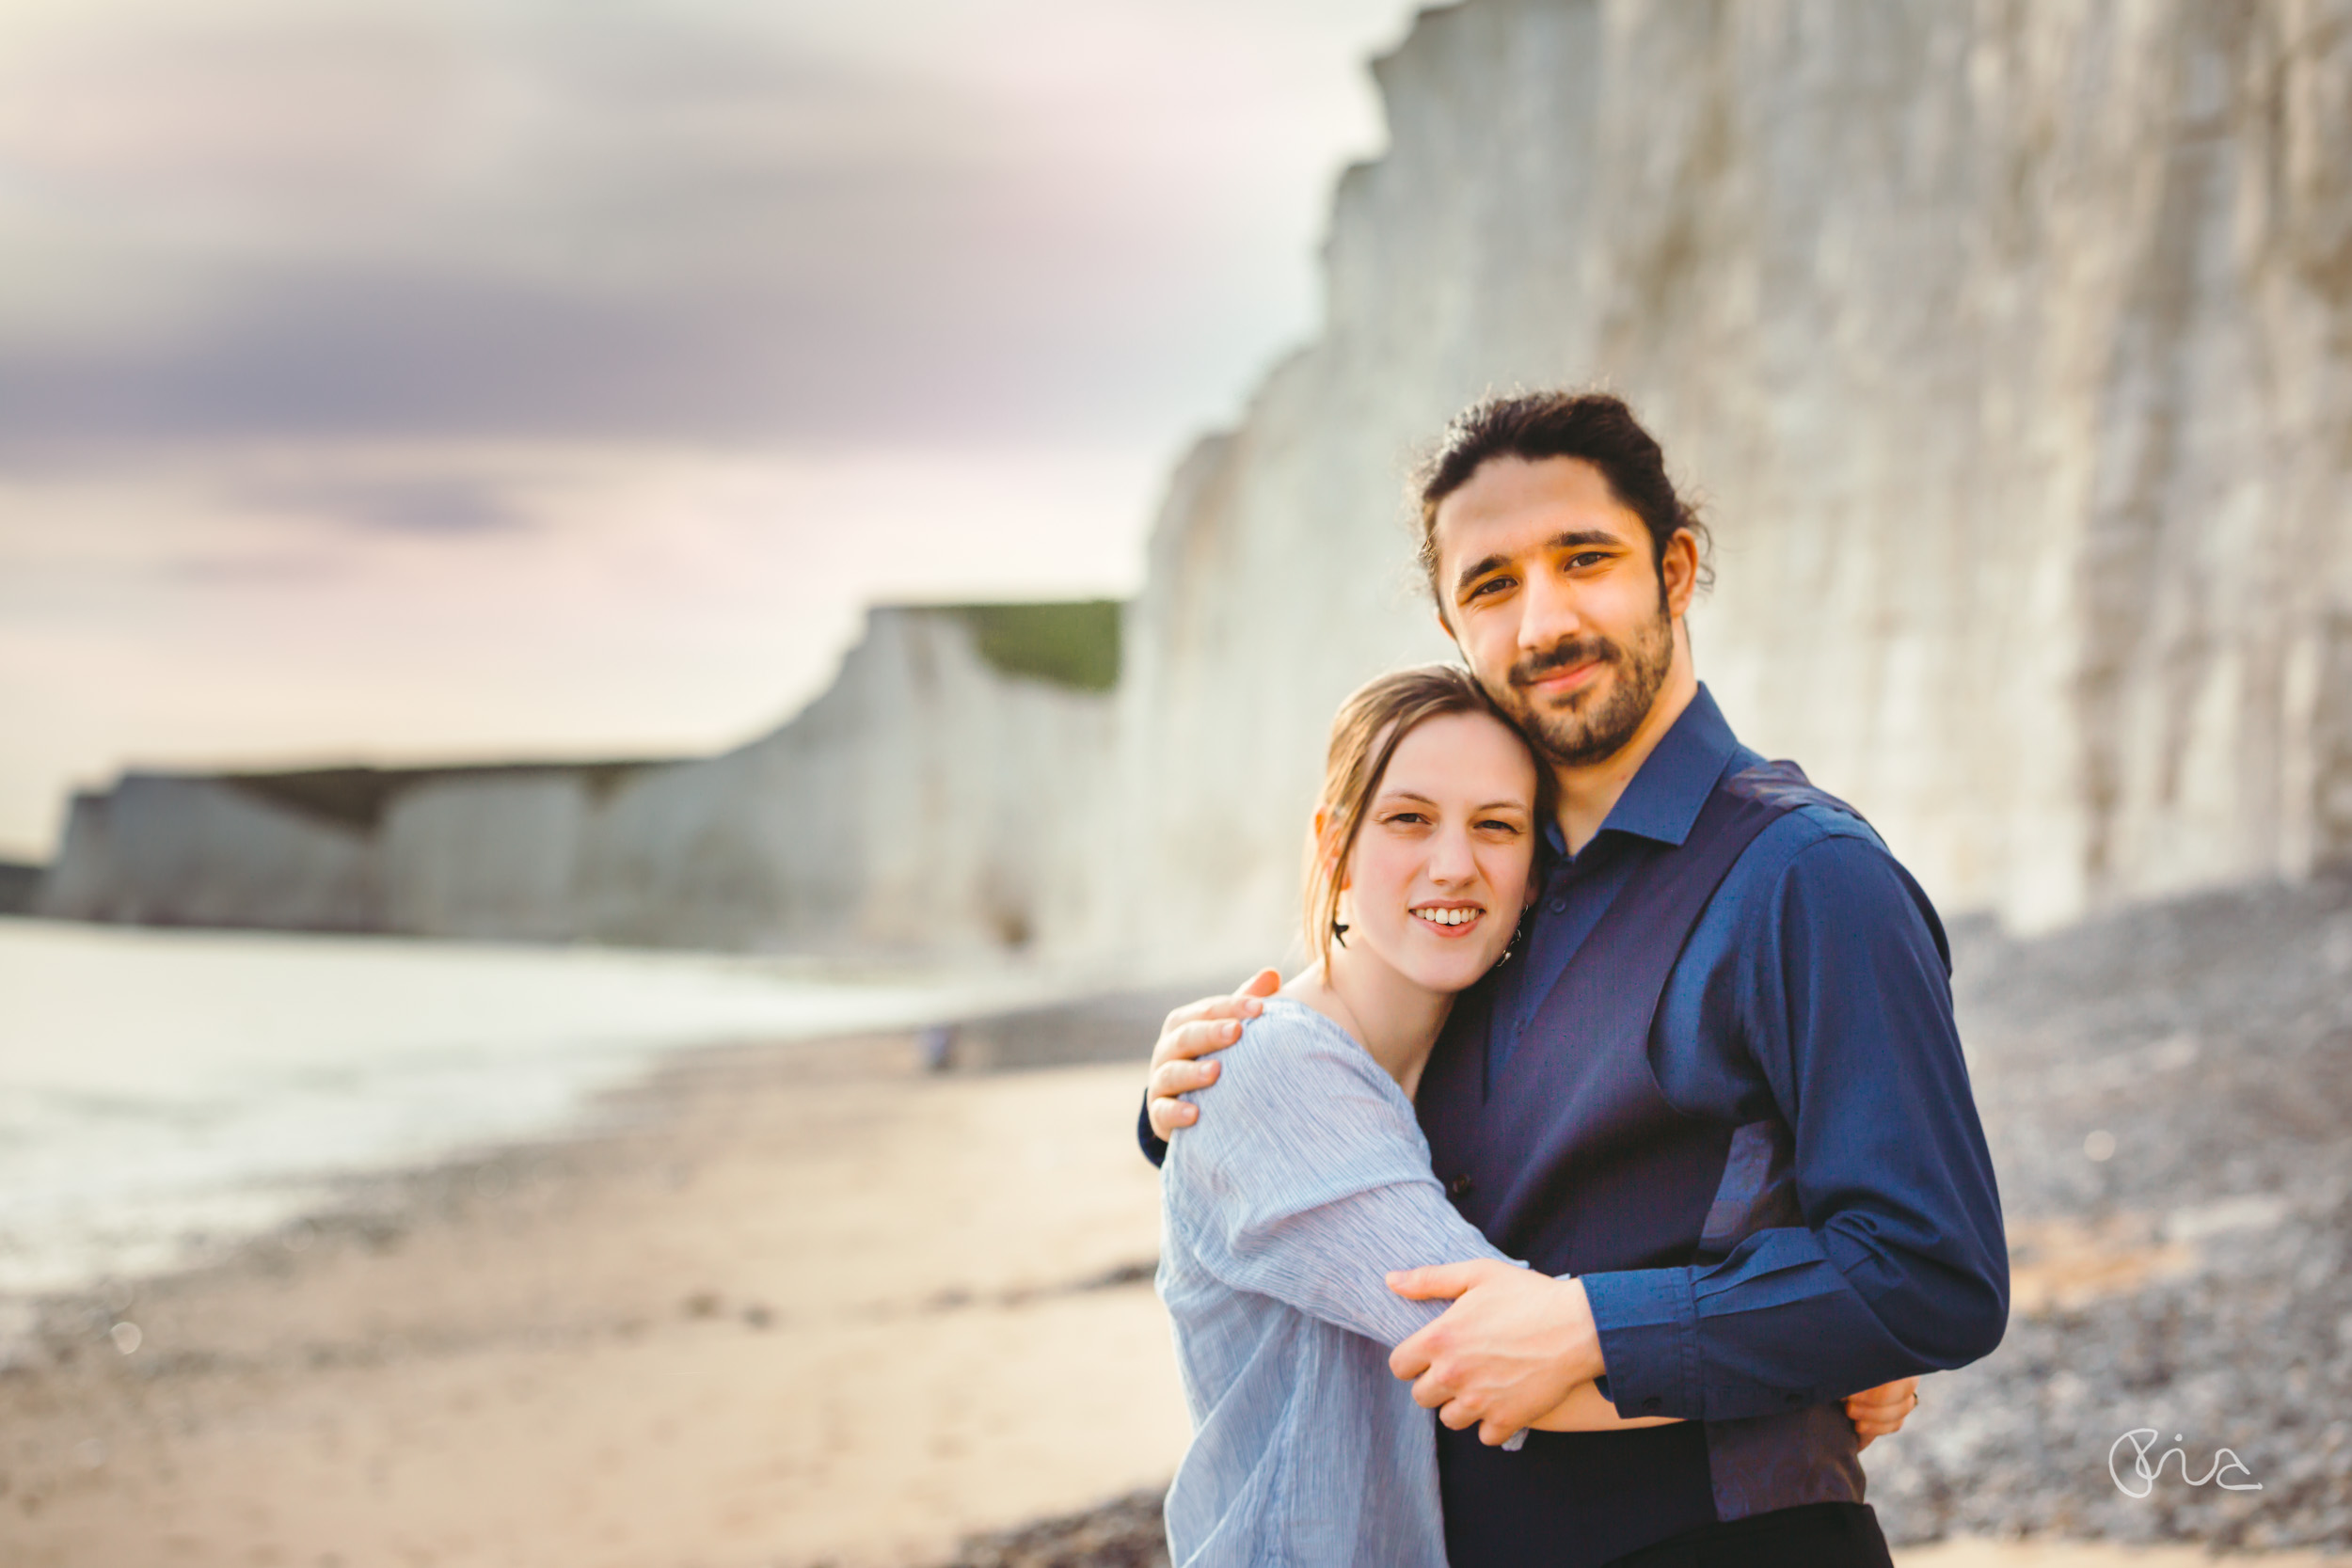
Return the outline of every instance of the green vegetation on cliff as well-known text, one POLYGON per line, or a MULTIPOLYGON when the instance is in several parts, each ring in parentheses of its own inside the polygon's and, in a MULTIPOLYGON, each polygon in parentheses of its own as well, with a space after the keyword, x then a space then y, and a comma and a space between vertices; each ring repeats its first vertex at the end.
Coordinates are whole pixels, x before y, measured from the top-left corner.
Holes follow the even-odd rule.
POLYGON ((1115 600, 977 604, 950 607, 972 626, 979 654, 1001 673, 1041 679, 1083 690, 1107 691, 1116 686, 1120 667, 1120 604, 1115 600))
POLYGON ((369 833, 379 828, 385 810, 395 795, 421 784, 447 779, 530 778, 549 775, 580 775, 593 795, 601 796, 643 769, 667 765, 672 759, 638 759, 620 761, 469 765, 386 768, 353 767, 220 775, 226 784, 295 813, 369 833))

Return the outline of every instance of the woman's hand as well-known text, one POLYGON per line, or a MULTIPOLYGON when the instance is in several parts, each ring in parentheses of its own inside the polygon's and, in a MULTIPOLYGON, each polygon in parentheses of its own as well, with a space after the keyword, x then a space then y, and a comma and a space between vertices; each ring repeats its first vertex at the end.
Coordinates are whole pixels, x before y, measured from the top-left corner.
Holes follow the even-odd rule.
POLYGON ((1196 1060, 1237 1042, 1243 1021, 1263 1011, 1261 999, 1274 994, 1281 985, 1279 974, 1271 969, 1262 970, 1229 996, 1206 999, 1178 1008, 1168 1015, 1152 1053, 1147 1083, 1150 1122, 1153 1132, 1164 1141, 1198 1119, 1199 1108, 1175 1097, 1214 1084, 1219 1072, 1218 1063, 1196 1060))
POLYGON ((1919 1377, 1912 1376, 1857 1393, 1844 1401, 1844 1407, 1859 1436, 1858 1449, 1867 1449, 1875 1438, 1887 1435, 1900 1430, 1911 1412, 1917 1407, 1919 1377))

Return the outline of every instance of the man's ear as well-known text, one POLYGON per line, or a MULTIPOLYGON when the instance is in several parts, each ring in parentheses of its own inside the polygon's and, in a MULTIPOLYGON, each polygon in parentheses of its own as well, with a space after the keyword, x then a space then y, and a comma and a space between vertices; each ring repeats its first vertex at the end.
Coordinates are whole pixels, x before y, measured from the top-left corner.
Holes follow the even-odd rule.
POLYGON ((1694 599, 1699 575, 1699 549, 1695 534, 1688 529, 1678 529, 1667 541, 1660 564, 1661 590, 1669 614, 1678 617, 1684 615, 1694 599))
POLYGON ((1433 612, 1442 634, 1460 650, 1460 641, 1441 607, 1433 607, 1433 612))

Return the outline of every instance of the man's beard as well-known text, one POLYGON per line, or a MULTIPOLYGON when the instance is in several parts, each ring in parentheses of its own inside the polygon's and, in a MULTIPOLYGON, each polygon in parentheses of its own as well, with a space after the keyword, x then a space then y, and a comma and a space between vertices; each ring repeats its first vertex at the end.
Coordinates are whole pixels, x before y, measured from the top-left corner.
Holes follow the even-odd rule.
POLYGON ((1504 692, 1496 693, 1503 707, 1549 761, 1563 767, 1587 767, 1614 755, 1631 740, 1651 710, 1670 671, 1674 648, 1671 618, 1661 610, 1629 651, 1610 639, 1595 636, 1569 639, 1513 665, 1504 692), (1587 711, 1584 705, 1593 694, 1590 688, 1571 695, 1564 708, 1540 707, 1526 689, 1542 676, 1588 661, 1599 661, 1614 672, 1604 700, 1587 711))

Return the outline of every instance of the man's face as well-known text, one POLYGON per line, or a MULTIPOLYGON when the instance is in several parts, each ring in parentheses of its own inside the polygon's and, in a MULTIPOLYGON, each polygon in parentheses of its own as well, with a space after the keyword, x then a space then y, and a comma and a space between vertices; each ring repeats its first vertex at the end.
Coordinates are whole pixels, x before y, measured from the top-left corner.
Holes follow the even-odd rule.
POLYGON ((1555 765, 1587 767, 1614 755, 1636 735, 1672 669, 1676 646, 1673 618, 1688 607, 1695 551, 1682 533, 1669 545, 1663 583, 1643 519, 1616 499, 1599 468, 1579 458, 1524 459, 1490 459, 1439 505, 1436 520, 1441 618, 1487 691, 1555 765))

